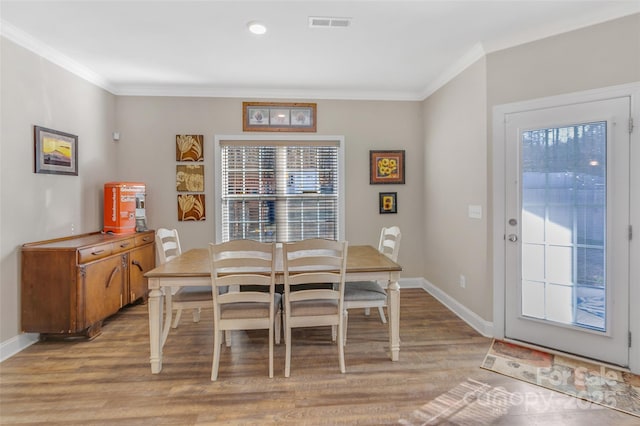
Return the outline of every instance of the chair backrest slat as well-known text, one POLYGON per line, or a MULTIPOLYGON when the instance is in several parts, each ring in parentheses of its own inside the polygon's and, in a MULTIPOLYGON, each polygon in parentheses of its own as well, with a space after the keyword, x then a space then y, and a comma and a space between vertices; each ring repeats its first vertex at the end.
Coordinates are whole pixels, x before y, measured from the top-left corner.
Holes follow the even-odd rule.
MULTIPOLYGON (((235 240, 218 244, 209 243, 209 248, 211 264, 211 275, 215 308, 216 298, 220 294, 219 287, 242 286, 248 285, 268 287, 269 292, 273 296, 275 284, 275 243, 266 243, 250 240, 235 240)), ((244 298, 251 299, 250 293, 244 298)))
POLYGON ((297 242, 283 244, 283 265, 285 285, 285 293, 289 291, 291 286, 303 284, 332 283, 338 284, 335 291, 344 293, 344 281, 346 268, 347 248, 347 242, 319 239, 310 239, 297 242))
POLYGON ((378 248, 380 252, 384 254, 392 260, 397 261, 399 251, 401 236, 400 228, 397 226, 392 226, 390 227, 383 227, 381 231, 380 239, 378 248))
POLYGON ((178 233, 176 229, 159 228, 156 232, 155 239, 156 245, 156 249, 159 258, 160 264, 163 264, 182 254, 178 233))

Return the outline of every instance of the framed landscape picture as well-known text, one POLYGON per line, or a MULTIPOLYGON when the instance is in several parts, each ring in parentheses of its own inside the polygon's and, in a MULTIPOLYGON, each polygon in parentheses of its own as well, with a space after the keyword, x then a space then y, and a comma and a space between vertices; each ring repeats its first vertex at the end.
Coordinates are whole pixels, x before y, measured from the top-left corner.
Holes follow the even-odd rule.
POLYGON ((34 173, 40 173, 70 175, 78 176, 78 136, 34 125, 34 173))

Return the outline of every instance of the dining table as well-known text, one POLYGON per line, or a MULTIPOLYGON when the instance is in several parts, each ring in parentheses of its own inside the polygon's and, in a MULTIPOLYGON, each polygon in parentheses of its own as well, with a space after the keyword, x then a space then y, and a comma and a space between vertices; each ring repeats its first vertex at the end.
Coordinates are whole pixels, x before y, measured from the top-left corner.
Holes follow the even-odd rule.
MULTIPOLYGON (((163 364, 163 348, 171 327, 171 307, 170 300, 172 291, 179 287, 190 286, 211 286, 209 248, 196 248, 187 251, 167 262, 145 273, 148 283, 148 303, 151 373, 156 374, 161 372, 163 364)), ((354 245, 348 247, 345 282, 373 280, 386 283, 388 316, 389 353, 392 361, 399 360, 400 343, 399 332, 400 296, 399 279, 402 267, 372 246, 366 245, 354 245)), ((276 284, 283 284, 284 274, 282 270, 282 249, 276 251, 280 259, 276 261, 276 284)))

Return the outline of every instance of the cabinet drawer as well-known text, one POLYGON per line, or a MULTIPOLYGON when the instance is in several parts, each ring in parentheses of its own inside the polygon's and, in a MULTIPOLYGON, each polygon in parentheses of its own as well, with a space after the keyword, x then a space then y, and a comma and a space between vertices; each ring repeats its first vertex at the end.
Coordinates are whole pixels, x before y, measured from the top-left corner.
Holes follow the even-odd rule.
POLYGON ((81 264, 86 263, 109 256, 113 252, 111 243, 102 244, 78 250, 78 263, 81 264))
POLYGON ((132 236, 132 238, 123 239, 115 242, 112 245, 114 254, 117 253, 124 251, 129 250, 135 247, 135 240, 132 236))
POLYGON ((153 242, 155 238, 154 234, 152 233, 146 233, 141 235, 137 235, 135 238, 135 244, 136 246, 140 246, 148 244, 153 242))

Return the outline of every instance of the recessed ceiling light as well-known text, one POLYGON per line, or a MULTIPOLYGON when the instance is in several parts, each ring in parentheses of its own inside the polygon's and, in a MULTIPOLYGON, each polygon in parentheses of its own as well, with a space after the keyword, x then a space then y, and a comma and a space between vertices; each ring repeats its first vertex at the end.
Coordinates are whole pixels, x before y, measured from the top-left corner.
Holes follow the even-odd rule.
POLYGON ((250 32, 257 35, 261 35, 266 33, 267 29, 265 25, 260 22, 256 21, 252 21, 247 24, 247 26, 250 32))

